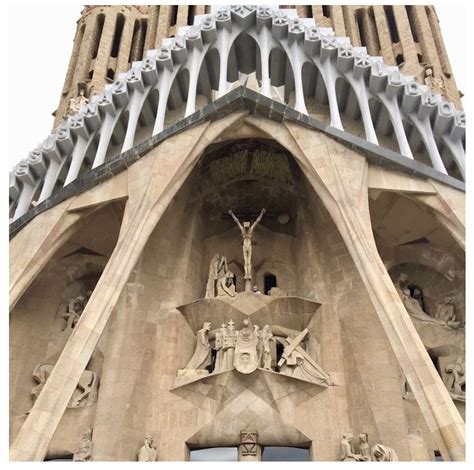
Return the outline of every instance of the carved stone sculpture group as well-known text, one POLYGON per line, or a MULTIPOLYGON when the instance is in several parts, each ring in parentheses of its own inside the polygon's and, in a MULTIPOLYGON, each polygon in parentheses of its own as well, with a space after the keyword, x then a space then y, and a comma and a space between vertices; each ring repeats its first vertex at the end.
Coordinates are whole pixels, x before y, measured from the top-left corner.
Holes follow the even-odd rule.
POLYGON ((301 380, 325 386, 332 385, 330 377, 322 368, 305 350, 304 342, 308 334, 308 330, 296 331, 279 326, 264 325, 261 329, 258 325, 254 325, 250 319, 243 319, 241 330, 236 330, 233 320, 222 324, 219 328, 212 330, 211 323, 206 321, 196 335, 196 345, 194 353, 185 368, 178 371, 178 375, 192 377, 217 373, 234 369, 243 374, 250 374, 258 368, 283 374, 301 380), (279 356, 278 351, 283 351, 279 356))
POLYGON ((347 433, 342 436, 341 443, 341 461, 399 461, 395 450, 389 447, 379 444, 374 445, 371 450, 368 440, 368 433, 363 433, 359 434, 357 444, 355 449, 354 442, 354 437, 351 433, 347 433))
POLYGON ((459 321, 457 320, 454 307, 451 303, 451 297, 445 297, 443 303, 439 304, 434 317, 425 312, 420 297, 420 289, 414 289, 412 293, 408 287, 409 285, 408 276, 402 272, 394 285, 408 313, 411 317, 421 321, 433 323, 454 329, 458 329, 461 325, 459 321))

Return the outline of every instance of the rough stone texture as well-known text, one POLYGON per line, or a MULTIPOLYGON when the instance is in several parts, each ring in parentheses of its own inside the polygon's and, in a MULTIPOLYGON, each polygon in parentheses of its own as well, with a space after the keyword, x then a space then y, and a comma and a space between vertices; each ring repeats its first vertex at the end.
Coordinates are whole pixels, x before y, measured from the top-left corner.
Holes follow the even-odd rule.
MULTIPOLYGON (((309 448, 311 461, 338 461, 342 434, 367 433, 370 446, 379 443, 394 450, 401 461, 433 460, 437 451, 447 460, 464 460, 465 400, 451 396, 446 387, 446 365, 466 356, 464 331, 410 317, 393 284, 402 272, 423 294, 425 312, 432 316, 445 296, 450 296, 459 322, 465 321, 465 184, 424 164, 402 156, 381 137, 378 145, 365 140, 364 126, 350 112, 343 116, 345 133, 332 126, 328 107, 308 98, 308 115, 294 109, 299 98, 292 90, 283 103, 255 91, 255 83, 251 81, 206 104, 202 95, 196 98, 197 111, 188 114, 187 103, 176 104, 166 117, 164 129, 150 138, 142 128, 128 151, 121 152, 121 142, 110 147, 105 163, 87 171, 10 224, 10 459, 15 460, 67 459, 77 454, 83 435, 92 429, 92 461, 135 461, 146 436, 153 436, 159 461, 189 460, 190 450, 221 446, 239 448, 239 460, 260 460, 267 446, 292 446, 309 448), (234 319, 238 330, 247 316, 261 328, 266 324, 308 332, 303 351, 332 378, 324 386, 261 367, 247 374, 232 370, 185 377, 179 374, 195 352, 196 333, 207 320, 217 329, 224 320, 234 319), (225 255, 236 280, 237 297, 205 299, 209 262, 215 252, 225 255), (263 206, 268 210, 253 234, 252 281, 261 293, 245 292, 241 237, 227 210, 254 221, 263 206), (98 397, 86 406, 74 409, 67 406, 85 369, 99 376, 98 397), (65 331, 63 310, 84 294, 88 297, 76 325, 65 331), (258 433, 257 455, 247 459, 242 453, 242 431, 258 433), (33 370, 45 362, 56 365, 39 393, 33 370), (264 295, 269 274, 287 296, 274 298, 264 295)), ((193 19, 188 6, 143 6, 86 6, 80 19, 57 120, 80 81, 102 88, 106 74, 124 71, 150 47, 155 47, 193 19), (109 57, 118 14, 125 18, 118 57, 109 57)), ((402 54, 408 73, 420 74, 420 55, 444 75, 451 100, 456 93, 433 8, 420 6, 287 6, 365 47, 392 63, 402 54), (392 41, 395 25, 400 41, 392 41)), ((337 90, 337 101, 350 92, 343 83, 337 90)), ((208 13, 209 7, 195 6, 194 15, 208 13)))
MULTIPOLYGON (((423 83, 422 73, 423 67, 418 60, 417 53, 422 55, 422 63, 433 65, 436 78, 442 78, 446 86, 448 99, 456 104, 458 109, 462 109, 460 98, 448 59, 434 6, 412 6, 409 13, 413 18, 415 33, 411 30, 405 6, 399 5, 394 8, 395 23, 400 39, 400 43, 395 43, 391 40, 386 15, 382 6, 351 5, 347 6, 333 5, 327 6, 324 15, 322 5, 312 6, 310 15, 307 7, 290 5, 286 8, 296 8, 298 15, 303 18, 310 16, 315 19, 317 26, 332 27, 338 36, 349 36, 353 44, 366 46, 371 55, 381 55, 387 64, 397 65, 394 51, 401 51, 404 56, 402 71, 416 76, 419 83, 423 83), (356 20, 356 14, 363 14, 364 28, 364 40, 361 45, 360 28, 356 20)), ((94 37, 97 14, 104 14, 106 19, 100 40, 99 56, 95 62, 93 77, 88 84, 98 91, 107 83, 107 72, 110 67, 116 74, 128 70, 130 63, 129 59, 135 20, 141 20, 147 22, 147 31, 144 50, 160 47, 163 39, 176 34, 177 28, 187 24, 188 5, 174 6, 110 6, 101 5, 85 7, 77 24, 77 29, 64 86, 58 107, 55 113, 55 125, 60 123, 71 98, 77 96, 77 83, 88 79, 91 51, 94 47, 94 37), (122 35, 118 59, 107 58, 114 35, 116 16, 120 13, 126 17, 125 27, 122 35), (170 26, 172 8, 177 9, 177 25, 170 26)), ((204 14, 204 6, 197 5, 194 15, 204 14)))
MULTIPOLYGON (((411 343, 417 334, 408 317, 399 327, 405 347, 382 318, 380 300, 392 304, 397 316, 405 314, 385 270, 386 286, 376 296, 367 283, 367 268, 354 254, 354 249, 327 194, 335 194, 342 187, 353 192, 358 214, 370 225, 369 187, 397 192, 404 188, 412 196, 422 194, 434 208, 441 194, 443 203, 461 217, 463 193, 431 180, 408 179, 389 168, 377 167, 378 175, 368 178, 372 166, 367 158, 323 133, 296 123, 280 123, 240 112, 186 130, 163 141, 126 169, 128 197, 117 243, 110 239, 106 266, 74 334, 75 342, 69 342, 28 418, 17 418, 27 411, 34 358, 26 352, 14 357, 12 403, 12 459, 33 460, 63 455, 76 447, 84 430, 93 421, 93 460, 134 460, 145 435, 154 435, 160 460, 184 460, 189 457, 187 443, 198 446, 220 445, 215 434, 237 415, 244 430, 252 423, 252 416, 262 416, 261 427, 277 423, 284 433, 274 435, 280 446, 304 437, 310 443, 312 460, 338 460, 341 435, 349 429, 369 434, 370 443, 381 442, 395 449, 401 460, 430 460, 434 450, 441 450, 446 458, 461 458, 459 441, 444 444, 443 423, 433 424, 432 413, 440 413, 450 429, 462 426, 451 405, 428 405, 410 368, 417 367, 426 393, 447 394, 429 358, 425 361, 420 339, 411 343), (333 376, 335 385, 315 394, 299 388, 284 391, 271 373, 248 376, 245 382, 234 370, 228 378, 207 379, 180 392, 172 390, 177 371, 187 363, 194 349, 194 334, 176 307, 204 296, 209 259, 216 250, 241 265, 241 246, 237 230, 230 221, 229 229, 208 237, 209 215, 198 209, 194 166, 207 145, 240 137, 270 137, 286 146, 298 160, 301 169, 296 230, 293 236, 267 229, 265 219, 255 232, 255 283, 262 289, 264 273, 270 271, 277 276, 279 286, 291 293, 321 302, 321 320, 310 326, 310 333, 320 338, 321 365, 333 376), (75 382, 97 348, 103 352, 103 362, 98 402, 79 422, 66 407, 75 382), (404 375, 410 380, 417 401, 406 402, 402 385, 404 375), (86 329, 91 329, 92 339, 82 343, 86 329), (240 403, 254 403, 245 414, 240 403), (324 181, 328 189, 312 190, 324 181), (224 397, 239 397, 227 405, 224 397), (409 362, 419 354, 423 362, 409 362)), ((22 311, 45 317, 39 327, 37 354, 43 354, 58 296, 50 281, 51 294, 39 300, 43 272, 54 272, 53 266, 75 265, 76 258, 47 257, 45 266, 41 250, 28 254, 28 263, 13 263, 19 278, 34 266, 12 312, 12 346, 20 348, 29 324, 22 311)), ((90 197, 75 196, 37 216, 13 238, 12 259, 18 259, 28 239, 27 233, 42 234, 50 225, 50 213, 61 220, 69 207, 87 207, 101 199, 119 201, 124 192, 110 187, 117 177, 95 186, 90 197)), ((94 251, 102 250, 100 231, 110 231, 105 215, 117 213, 105 204, 94 225, 100 230, 94 241, 79 235, 62 246, 62 257, 80 244, 94 251)), ((445 275, 460 252, 451 247, 433 249, 447 259, 431 266, 445 275)), ((377 245, 386 269, 404 260, 381 238, 377 245)), ((426 259, 425 249, 412 244, 409 260, 426 259)), ((236 433, 233 445, 239 445, 240 434, 236 433)), ((62 244, 56 242, 52 255, 62 244)), ((455 270, 463 272, 462 263, 455 270)))

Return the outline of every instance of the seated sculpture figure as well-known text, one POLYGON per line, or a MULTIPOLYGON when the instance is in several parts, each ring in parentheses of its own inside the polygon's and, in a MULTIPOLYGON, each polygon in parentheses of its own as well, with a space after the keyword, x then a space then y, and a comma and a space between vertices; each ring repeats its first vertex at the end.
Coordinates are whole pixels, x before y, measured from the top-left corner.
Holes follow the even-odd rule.
POLYGON ((422 308, 419 299, 413 298, 408 287, 408 279, 407 274, 401 273, 395 285, 395 287, 409 315, 418 320, 421 321, 440 324, 440 321, 426 313, 422 308))
POLYGON ((217 293, 217 283, 219 279, 225 276, 225 274, 228 270, 226 257, 217 253, 212 257, 209 267, 208 281, 207 282, 205 298, 212 298, 216 297, 217 293))
POLYGON ((374 457, 375 461, 398 461, 398 457, 394 449, 388 447, 381 444, 376 444, 372 449, 372 453, 374 457))
POLYGON ((465 365, 462 357, 458 357, 455 364, 449 364, 446 368, 446 372, 450 375, 446 385, 452 397, 458 399, 465 399, 465 385, 466 381, 465 372, 465 365))
POLYGON ((227 270, 223 276, 218 279, 217 284, 217 296, 228 296, 233 297, 237 294, 235 293, 234 276, 234 272, 227 270))
POLYGON ((211 329, 211 322, 204 322, 202 329, 197 332, 197 340, 196 347, 194 353, 192 357, 184 369, 187 370, 204 370, 211 365, 212 361, 211 352, 211 346, 209 340, 209 333, 211 329))
POLYGON ((340 445, 341 449, 341 461, 363 461, 362 455, 355 453, 353 449, 352 443, 354 439, 352 433, 347 433, 342 436, 340 445))
POLYGON ((372 461, 372 455, 370 447, 368 443, 368 434, 366 433, 363 433, 359 434, 359 452, 361 456, 361 460, 366 461, 372 461))
POLYGON ((453 328, 459 328, 460 324, 457 320, 454 307, 451 303, 451 297, 447 296, 444 299, 443 303, 439 304, 436 311, 435 316, 437 320, 453 328))

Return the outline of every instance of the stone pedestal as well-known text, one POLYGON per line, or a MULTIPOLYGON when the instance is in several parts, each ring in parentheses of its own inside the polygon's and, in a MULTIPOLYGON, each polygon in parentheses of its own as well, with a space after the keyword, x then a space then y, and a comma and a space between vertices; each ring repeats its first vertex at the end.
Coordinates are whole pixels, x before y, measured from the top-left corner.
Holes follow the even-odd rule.
POLYGON ((247 453, 245 449, 245 444, 243 444, 239 446, 239 451, 238 455, 239 461, 261 461, 262 459, 262 448, 259 444, 255 444, 255 453, 251 454, 247 453))
POLYGON ((250 278, 245 278, 245 292, 251 292, 252 290, 252 279, 250 278))

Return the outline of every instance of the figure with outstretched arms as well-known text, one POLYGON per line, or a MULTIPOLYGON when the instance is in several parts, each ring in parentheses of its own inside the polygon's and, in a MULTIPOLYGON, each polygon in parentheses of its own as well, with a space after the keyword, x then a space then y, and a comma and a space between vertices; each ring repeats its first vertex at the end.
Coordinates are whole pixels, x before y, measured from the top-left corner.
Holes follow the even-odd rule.
POLYGON ((231 216, 241 231, 243 242, 244 271, 244 276, 246 281, 251 280, 251 265, 252 247, 252 243, 251 239, 255 228, 262 220, 263 216, 266 212, 266 210, 264 207, 255 221, 252 225, 247 221, 241 224, 239 220, 231 210, 227 211, 231 216))

